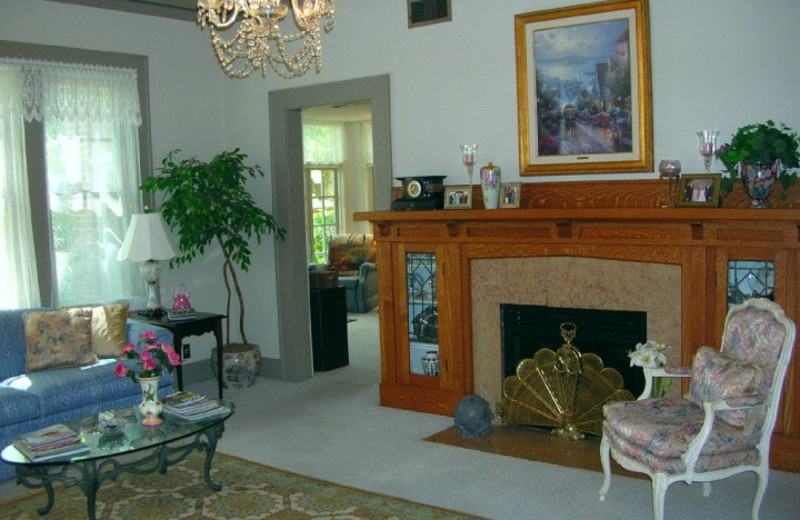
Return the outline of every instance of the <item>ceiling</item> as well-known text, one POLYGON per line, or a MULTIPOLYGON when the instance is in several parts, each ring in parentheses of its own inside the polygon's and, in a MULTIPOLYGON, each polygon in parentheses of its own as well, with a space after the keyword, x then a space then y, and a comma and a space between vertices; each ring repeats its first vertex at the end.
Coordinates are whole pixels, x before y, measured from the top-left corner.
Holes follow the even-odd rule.
POLYGON ((48 0, 50 1, 73 4, 83 5, 98 8, 129 12, 195 22, 197 9, 197 0, 48 0))

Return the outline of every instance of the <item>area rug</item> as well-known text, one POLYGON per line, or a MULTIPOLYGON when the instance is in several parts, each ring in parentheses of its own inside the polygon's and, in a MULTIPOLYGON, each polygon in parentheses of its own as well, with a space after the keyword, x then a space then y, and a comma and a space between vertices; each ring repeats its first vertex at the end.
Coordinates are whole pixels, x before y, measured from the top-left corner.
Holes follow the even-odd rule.
MULTIPOLYGON (((186 460, 169 468, 165 475, 154 473, 143 475, 124 474, 117 481, 104 484, 97 493, 97 520, 139 519, 158 520, 176 519, 223 520, 302 520, 306 519, 389 520, 481 520, 473 516, 356 489, 276 469, 223 454, 216 454, 212 468, 212 480, 224 486, 218 493, 208 489, 203 480, 203 458, 201 454, 194 454, 186 460)), ((77 487, 66 488, 58 484, 55 488, 55 505, 47 517, 40 517, 35 511, 46 503, 44 492, 37 492, 0 504, 0 520, 30 520, 45 518, 60 520, 86 518, 86 497, 77 487)))
MULTIPOLYGON (((508 425, 492 425, 489 435, 473 438, 463 438, 454 425, 423 440, 427 441, 474 450, 552 464, 602 472, 599 454, 600 439, 592 436, 576 441, 561 439, 552 435, 549 429, 545 429, 508 425)), ((646 478, 641 474, 630 472, 612 462, 612 473, 624 476, 646 478)))

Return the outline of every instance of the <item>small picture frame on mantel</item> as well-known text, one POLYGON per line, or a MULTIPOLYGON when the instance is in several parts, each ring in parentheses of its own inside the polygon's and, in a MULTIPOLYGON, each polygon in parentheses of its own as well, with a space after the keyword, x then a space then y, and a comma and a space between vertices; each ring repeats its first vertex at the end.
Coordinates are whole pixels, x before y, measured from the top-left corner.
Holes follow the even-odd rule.
POLYGON ((676 206, 681 207, 711 207, 715 208, 719 206, 721 178, 721 174, 714 174, 707 173, 703 174, 690 174, 682 175, 679 180, 676 206))
POLYGON ((472 209, 472 186, 468 185, 453 185, 444 187, 444 209, 472 209))
POLYGON ((508 182, 506 183, 501 183, 499 207, 502 208, 520 208, 521 182, 508 182))

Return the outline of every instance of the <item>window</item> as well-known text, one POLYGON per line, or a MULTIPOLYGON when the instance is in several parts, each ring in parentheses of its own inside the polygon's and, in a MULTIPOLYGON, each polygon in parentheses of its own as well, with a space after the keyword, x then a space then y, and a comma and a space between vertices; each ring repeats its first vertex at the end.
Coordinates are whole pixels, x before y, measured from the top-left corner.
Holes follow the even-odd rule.
POLYGON ((308 186, 309 198, 307 204, 310 209, 311 235, 312 243, 310 248, 313 263, 327 263, 329 246, 331 238, 340 231, 340 220, 337 213, 340 206, 339 201, 339 170, 335 168, 306 168, 306 186, 308 186))
POLYGON ((134 264, 116 261, 116 254, 132 214, 141 211, 142 203, 138 188, 145 172, 150 170, 149 150, 141 150, 140 141, 147 141, 146 115, 140 108, 146 86, 146 61, 141 57, 65 49, 65 55, 50 56, 54 49, 18 45, 9 51, 7 42, 1 42, 0 56, 24 56, 20 59, 0 58, 0 73, 21 75, 22 79, 10 84, 0 80, 1 97, 7 98, 13 86, 21 88, 22 109, 0 111, 3 127, 18 126, 24 138, 14 143, 0 135, 0 184, 3 188, 3 225, 0 230, 0 252, 7 264, 0 267, 19 271, 26 265, 35 267, 33 275, 19 279, 17 290, 0 297, 0 307, 24 307, 40 305, 72 305, 143 296, 144 286, 134 264), (100 65, 75 65, 37 59, 57 57, 60 61, 109 63, 135 66, 123 68, 100 65), (28 225, 29 231, 11 234, 7 223, 11 220, 28 225), (6 202, 14 198, 29 201, 27 205, 11 206, 6 202), (6 154, 20 155, 21 148, 23 161, 7 161, 6 154), (20 295, 36 285, 33 298, 20 295), (10 179, 18 180, 13 191, 6 190, 10 179), (32 53, 37 60, 27 59, 32 53), (59 93, 58 104, 53 94, 59 93))

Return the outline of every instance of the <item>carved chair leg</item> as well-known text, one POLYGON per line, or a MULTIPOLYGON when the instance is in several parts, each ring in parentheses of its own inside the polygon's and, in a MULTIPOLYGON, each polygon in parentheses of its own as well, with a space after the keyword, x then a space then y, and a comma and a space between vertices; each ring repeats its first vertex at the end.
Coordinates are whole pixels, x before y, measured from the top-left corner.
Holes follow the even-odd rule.
POLYGON ((761 471, 756 471, 757 485, 751 512, 751 520, 759 520, 759 516, 760 506, 766 490, 768 481, 768 468, 761 471))
POLYGON ((610 487, 611 470, 610 465, 610 443, 605 435, 602 438, 600 448, 600 455, 604 476, 603 484, 599 492, 599 500, 603 502, 610 487))
POLYGON ((653 513, 653 520, 663 520, 664 516, 664 506, 665 496, 668 485, 666 475, 662 473, 657 473, 652 475, 653 513))

